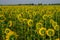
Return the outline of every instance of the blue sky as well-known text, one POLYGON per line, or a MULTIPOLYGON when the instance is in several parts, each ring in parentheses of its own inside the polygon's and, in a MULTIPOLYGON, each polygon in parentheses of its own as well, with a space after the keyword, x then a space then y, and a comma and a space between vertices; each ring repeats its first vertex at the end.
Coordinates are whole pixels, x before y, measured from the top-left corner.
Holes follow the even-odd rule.
POLYGON ((27 4, 31 3, 38 4, 39 3, 47 4, 51 3, 49 4, 54 3, 60 3, 60 0, 0 0, 0 4, 23 4, 27 3, 27 4))

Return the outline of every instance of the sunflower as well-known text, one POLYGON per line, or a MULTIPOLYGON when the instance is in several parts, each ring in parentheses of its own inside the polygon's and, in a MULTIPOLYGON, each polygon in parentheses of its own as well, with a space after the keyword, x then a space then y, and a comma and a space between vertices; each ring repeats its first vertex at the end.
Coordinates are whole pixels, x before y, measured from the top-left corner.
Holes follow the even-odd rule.
POLYGON ((57 21, 56 23, 52 18, 50 21, 50 23, 51 23, 53 27, 57 25, 57 21))
POLYGON ((14 39, 18 39, 17 38, 18 35, 14 32, 10 30, 6 35, 6 40, 14 39))
POLYGON ((9 27, 11 27, 13 24, 11 20, 8 22, 9 27))
POLYGON ((10 32, 11 30, 8 28, 6 28, 5 31, 6 34, 10 32))
POLYGON ((31 20, 33 17, 33 13, 30 13, 30 11, 28 11, 28 15, 31 20))
POLYGON ((43 18, 45 20, 49 19, 48 18, 48 15, 43 15, 42 19, 43 18))
POLYGON ((6 35, 6 40, 9 40, 13 38, 13 40, 18 38, 16 37, 18 36, 15 32, 11 31, 6 35))
POLYGON ((2 22, 6 20, 5 16, 2 14, 0 14, 0 22, 2 22))
POLYGON ((55 25, 57 26, 54 26, 54 29, 57 31, 59 31, 60 28, 59 25, 55 25))
POLYGON ((37 29, 42 27, 43 25, 43 24, 39 22, 40 23, 36 23, 36 27, 37 29))
POLYGON ((55 40, 60 40, 60 38, 56 38, 55 40))
POLYGON ((21 17, 22 19, 22 14, 19 14, 16 16, 19 21, 21 17))
POLYGON ((51 19, 53 14, 50 12, 46 13, 46 15, 49 16, 47 17, 51 19))
POLYGON ((27 22, 27 19, 23 19, 23 22, 27 22))
POLYGON ((55 32, 53 29, 48 29, 46 32, 46 33, 49 37, 54 36, 55 32))
POLYGON ((50 20, 51 25, 54 21, 53 19, 50 19, 50 20))
POLYGON ((31 19, 30 18, 27 22, 28 26, 33 26, 33 20, 31 19))
POLYGON ((19 20, 18 18, 19 22, 23 22, 23 18, 19 18, 19 20))
POLYGON ((57 25, 57 22, 53 22, 52 25, 53 27, 57 25))
POLYGON ((22 20, 24 24, 27 24, 27 19, 23 18, 25 19, 22 20))
POLYGON ((46 28, 43 27, 39 29, 39 33, 41 36, 45 36, 46 34, 46 28))

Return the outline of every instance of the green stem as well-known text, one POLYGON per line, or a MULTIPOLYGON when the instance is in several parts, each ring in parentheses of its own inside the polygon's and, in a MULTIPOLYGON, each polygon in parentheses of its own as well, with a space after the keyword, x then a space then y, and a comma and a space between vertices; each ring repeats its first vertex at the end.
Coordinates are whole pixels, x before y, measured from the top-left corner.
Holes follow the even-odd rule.
POLYGON ((50 39, 51 40, 51 36, 50 39))
POLYGON ((43 37, 43 40, 45 40, 45 37, 43 37))

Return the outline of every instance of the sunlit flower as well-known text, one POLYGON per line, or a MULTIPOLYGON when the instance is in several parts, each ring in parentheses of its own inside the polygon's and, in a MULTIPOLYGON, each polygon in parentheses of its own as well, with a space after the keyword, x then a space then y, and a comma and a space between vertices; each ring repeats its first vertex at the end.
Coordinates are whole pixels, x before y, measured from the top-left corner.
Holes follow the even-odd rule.
POLYGON ((57 22, 53 22, 52 25, 53 27, 57 25, 57 22))
POLYGON ((23 19, 24 22, 27 22, 27 19, 23 19))
POLYGON ((7 28, 6 30, 7 32, 6 36, 6 40, 10 40, 11 38, 9 37, 14 36, 16 39, 18 35, 14 32, 7 28))
POLYGON ((46 34, 46 28, 43 27, 39 29, 39 33, 41 36, 45 36, 46 34))
POLYGON ((57 31, 59 31, 60 28, 59 25, 55 25, 57 26, 54 26, 54 29, 57 31))
POLYGON ((50 18, 51 20, 53 13, 52 12, 48 11, 49 12, 45 14, 49 17, 47 18, 50 18))
POLYGON ((55 40, 60 40, 60 38, 56 38, 55 40))
POLYGON ((23 19, 23 21, 22 19, 23 23, 27 24, 28 19, 23 19))
POLYGON ((11 31, 6 35, 6 40, 10 40, 11 39, 12 40, 17 39, 17 35, 18 36, 15 32, 11 31), (14 39, 14 37, 15 37, 15 38, 14 39))
POLYGON ((18 18, 18 21, 21 17, 22 19, 22 14, 18 14, 16 17, 18 18))
POLYGON ((50 20, 51 25, 54 21, 53 19, 50 19, 50 20))
POLYGON ((10 32, 11 30, 8 28, 6 28, 5 31, 6 34, 10 32))
POLYGON ((51 23, 53 27, 57 25, 57 21, 56 23, 52 18, 50 21, 50 23, 51 23))
POLYGON ((27 21, 28 25, 28 26, 32 26, 33 25, 33 21, 34 20, 30 19, 27 21))
POLYGON ((40 23, 36 23, 36 29, 40 28, 44 25, 43 24, 39 22, 40 23))
POLYGON ((54 36, 55 32, 53 29, 48 29, 46 32, 46 33, 49 37, 54 36))
POLYGON ((48 18, 48 15, 43 15, 42 19, 43 18, 45 20, 49 19, 48 18))
POLYGON ((12 21, 9 21, 8 24, 10 28, 13 24, 12 21))
POLYGON ((0 22, 2 22, 6 20, 5 16, 2 14, 0 14, 0 22))

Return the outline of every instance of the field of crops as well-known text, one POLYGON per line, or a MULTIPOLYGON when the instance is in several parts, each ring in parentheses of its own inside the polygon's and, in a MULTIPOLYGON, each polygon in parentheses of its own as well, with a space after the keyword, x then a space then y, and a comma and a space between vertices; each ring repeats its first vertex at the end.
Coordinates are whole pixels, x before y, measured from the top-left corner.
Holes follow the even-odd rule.
POLYGON ((60 6, 55 6, 57 5, 53 6, 54 5, 46 6, 48 5, 44 6, 46 5, 42 6, 32 6, 28 5, 30 6, 0 6, 0 40, 60 40, 60 6))

